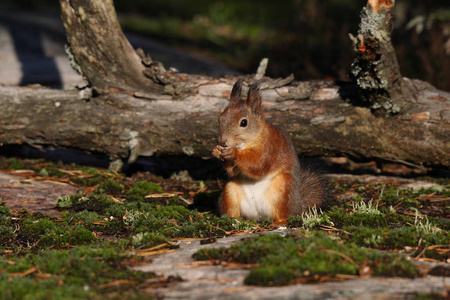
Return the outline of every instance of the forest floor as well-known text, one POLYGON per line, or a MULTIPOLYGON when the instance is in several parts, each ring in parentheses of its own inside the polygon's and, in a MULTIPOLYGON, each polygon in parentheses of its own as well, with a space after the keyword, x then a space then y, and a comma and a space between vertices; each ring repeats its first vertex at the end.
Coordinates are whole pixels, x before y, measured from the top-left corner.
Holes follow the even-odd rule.
POLYGON ((435 178, 401 166, 391 165, 378 169, 375 164, 355 164, 345 159, 334 159, 357 171, 371 174, 360 175, 342 174, 329 174, 331 190, 329 207, 322 211, 313 210, 301 216, 290 218, 286 227, 272 229, 270 219, 253 222, 216 215, 215 204, 224 180, 193 180, 187 172, 179 172, 166 179, 146 171, 127 175, 98 168, 40 160, 0 157, 0 298, 58 299, 61 295, 75 299, 87 298, 94 299, 107 297, 118 299, 146 297, 152 298, 245 299, 266 299, 299 297, 303 299, 382 297, 401 299, 447 299, 449 294, 450 254, 450 178, 435 178))

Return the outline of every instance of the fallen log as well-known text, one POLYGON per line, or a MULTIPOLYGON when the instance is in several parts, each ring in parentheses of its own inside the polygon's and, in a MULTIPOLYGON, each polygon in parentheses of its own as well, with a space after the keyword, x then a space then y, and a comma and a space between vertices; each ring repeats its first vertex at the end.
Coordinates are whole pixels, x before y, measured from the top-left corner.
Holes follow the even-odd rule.
MULTIPOLYGON (((56 90, 39 87, 0 87, 0 144, 18 144, 25 143, 36 147, 45 146, 74 148, 108 155, 112 161, 125 160, 132 162, 139 156, 170 155, 185 155, 209 158, 212 147, 217 143, 218 125, 217 120, 220 113, 226 105, 235 77, 220 79, 181 74, 176 74, 183 79, 183 88, 175 94, 138 94, 111 93, 88 98, 77 90, 56 90)), ((261 85, 264 113, 269 122, 281 128, 291 136, 299 154, 306 156, 346 156, 358 159, 372 159, 446 168, 450 167, 450 93, 435 89, 420 81, 404 79, 415 89, 412 107, 401 114, 385 117, 376 116, 368 108, 351 105, 358 99, 358 89, 352 85, 339 85, 325 81, 293 82, 263 78, 261 85)), ((249 77, 244 80, 248 84, 252 81, 249 77)))

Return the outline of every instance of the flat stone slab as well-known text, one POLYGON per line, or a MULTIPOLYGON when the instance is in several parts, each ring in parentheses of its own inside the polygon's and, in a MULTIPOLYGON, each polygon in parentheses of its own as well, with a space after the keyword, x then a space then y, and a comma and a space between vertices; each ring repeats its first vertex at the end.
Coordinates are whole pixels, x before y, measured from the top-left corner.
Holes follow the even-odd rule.
MULTIPOLYGON (((67 184, 46 180, 39 180, 32 178, 4 172, 0 172, 0 202, 4 202, 8 206, 19 210, 23 208, 27 209, 30 212, 40 212, 44 214, 57 217, 60 216, 60 212, 54 208, 58 198, 65 195, 77 193, 78 188, 67 184)), ((18 171, 17 173, 28 174, 33 171, 18 171)))
MULTIPOLYGON (((215 266, 205 262, 197 262, 192 259, 192 255, 199 249, 214 247, 228 247, 244 238, 256 236, 261 233, 253 233, 244 235, 219 238, 214 244, 201 245, 200 240, 179 242, 180 249, 174 252, 152 256, 151 263, 134 267, 131 269, 146 272, 152 272, 159 276, 169 277, 170 276, 181 277, 182 282, 175 282, 164 288, 151 289, 147 292, 166 299, 310 299, 410 299, 414 293, 446 293, 446 284, 450 285, 450 280, 442 277, 434 276, 428 276, 414 279, 402 278, 390 278, 374 277, 366 279, 355 279, 336 282, 329 282, 314 284, 299 284, 281 287, 264 287, 248 286, 243 284, 244 279, 248 273, 250 268, 241 265, 227 264, 215 266)), ((290 230, 277 230, 270 233, 288 233, 290 230)))

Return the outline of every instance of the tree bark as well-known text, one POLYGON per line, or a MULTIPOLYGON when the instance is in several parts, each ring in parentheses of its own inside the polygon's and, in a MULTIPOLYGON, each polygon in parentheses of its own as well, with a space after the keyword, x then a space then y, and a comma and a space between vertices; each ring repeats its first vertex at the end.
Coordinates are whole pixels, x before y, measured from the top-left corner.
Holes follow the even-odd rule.
POLYGON ((60 0, 61 8, 61 13, 74 66, 79 73, 84 76, 97 93, 118 92, 133 92, 137 90, 149 93, 159 93, 163 92, 163 87, 148 79, 144 74, 145 67, 141 59, 130 44, 120 27, 112 0, 60 0))
MULTIPOLYGON (((114 162, 127 158, 131 163, 139 156, 166 155, 191 155, 199 157, 210 157, 210 151, 217 142, 218 127, 217 118, 226 105, 233 84, 237 78, 231 77, 220 79, 177 73, 173 70, 166 71, 162 65, 136 53, 123 35, 117 20, 112 1, 60 0, 63 18, 72 52, 81 72, 97 92, 95 97, 84 91, 64 91, 41 88, 20 88, 0 87, 0 144, 26 143, 31 145, 75 148, 105 154, 114 162)), ((401 78, 389 38, 390 31, 383 31, 389 20, 381 16, 377 19, 376 15, 391 8, 391 2, 369 0, 370 10, 366 13, 382 23, 370 27, 362 26, 356 42, 360 55, 354 65, 366 66, 356 73, 358 85, 336 85, 331 82, 316 81, 308 82, 293 82, 293 77, 273 80, 265 77, 260 80, 264 111, 268 121, 289 133, 299 153, 308 156, 343 155, 359 159, 375 159, 450 168, 450 95, 418 81, 401 78), (388 117, 377 116, 370 110, 382 107, 391 113, 402 112, 388 117), (370 106, 360 105, 360 90, 372 101, 370 106)), ((244 76, 246 86, 256 80, 250 76, 244 76)))
POLYGON ((411 100, 413 97, 413 87, 409 85, 407 81, 403 80, 395 52, 391 42, 391 34, 393 27, 392 22, 393 16, 394 0, 369 0, 367 4, 363 9, 361 13, 361 21, 357 37, 350 36, 353 42, 357 56, 352 65, 352 73, 360 89, 363 101, 362 105, 368 106, 374 110, 384 109, 389 114, 394 114, 404 112, 413 104, 411 100))
MULTIPOLYGON (((186 75, 185 85, 190 87, 188 91, 174 96, 162 96, 155 100, 134 97, 121 93, 112 93, 93 98, 89 101, 83 101, 77 91, 62 91, 40 88, 18 88, 0 87, 0 143, 25 143, 36 146, 70 147, 106 154, 113 160, 126 159, 133 161, 139 156, 168 155, 190 155, 200 157, 211 157, 210 151, 217 142, 218 128, 217 119, 227 102, 235 78, 213 79, 206 77, 191 77, 186 75)), ((263 110, 268 121, 288 132, 300 154, 307 156, 320 156, 343 155, 359 159, 374 159, 448 168, 450 164, 450 104, 450 94, 434 89, 419 81, 408 82, 416 89, 417 103, 408 112, 388 118, 375 117, 368 108, 351 105, 358 93, 355 85, 337 86, 330 82, 293 82, 288 84, 284 81, 263 78, 262 85, 263 110)), ((247 76, 246 86, 254 81, 247 76)))

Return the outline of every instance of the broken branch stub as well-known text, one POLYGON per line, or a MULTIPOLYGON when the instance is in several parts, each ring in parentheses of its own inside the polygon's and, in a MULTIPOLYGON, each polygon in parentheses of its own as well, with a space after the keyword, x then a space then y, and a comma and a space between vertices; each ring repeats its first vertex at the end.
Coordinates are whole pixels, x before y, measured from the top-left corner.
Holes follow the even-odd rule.
POLYGON ((393 114, 400 113, 408 109, 413 101, 412 88, 403 80, 395 52, 391 42, 392 23, 394 3, 394 0, 369 0, 367 6, 362 9, 361 16, 361 20, 358 33, 356 37, 349 35, 352 41, 357 55, 352 65, 352 75, 356 81, 361 93, 363 105, 369 107, 374 110, 384 109, 388 114, 393 114))
POLYGON ((75 0, 60 0, 61 8, 61 15, 65 29, 69 46, 74 58, 74 62, 79 66, 78 70, 95 90, 100 94, 111 92, 133 92, 137 91, 160 94, 163 90, 163 86, 157 84, 148 79, 143 73, 145 69, 142 60, 133 48, 125 36, 120 26, 112 0, 93 0, 89 1, 75 0))

